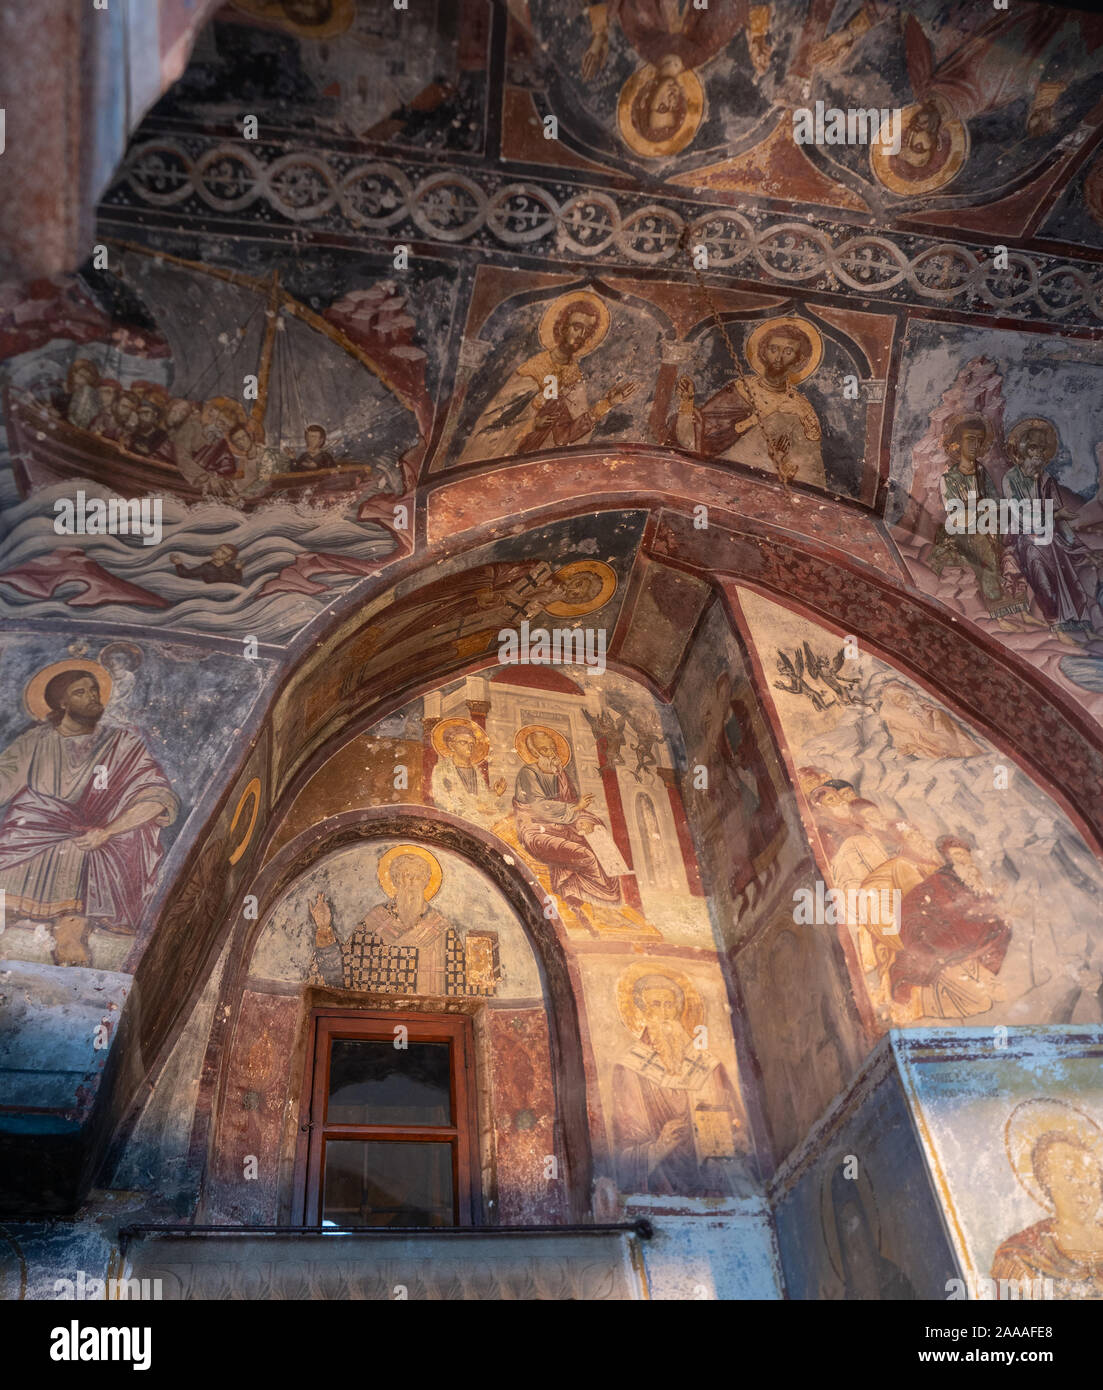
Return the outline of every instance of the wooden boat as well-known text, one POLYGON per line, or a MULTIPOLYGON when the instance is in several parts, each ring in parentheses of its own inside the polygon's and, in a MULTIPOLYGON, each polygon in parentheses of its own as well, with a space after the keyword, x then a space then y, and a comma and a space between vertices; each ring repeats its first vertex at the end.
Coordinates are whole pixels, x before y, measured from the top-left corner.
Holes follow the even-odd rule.
MULTIPOLYGON (((208 381, 216 367, 223 386, 205 391, 203 399, 241 389, 244 366, 252 368, 258 392, 247 417, 272 432, 266 417, 272 400, 273 375, 282 376, 290 400, 280 402, 276 447, 302 448, 304 424, 319 422, 333 402, 364 399, 363 368, 383 387, 393 410, 413 412, 413 406, 379 363, 336 327, 283 290, 277 273, 263 281, 235 272, 193 262, 126 243, 114 243, 126 252, 155 261, 159 272, 197 273, 224 281, 254 300, 251 311, 238 295, 236 302, 248 311, 245 321, 221 336, 231 344, 225 353, 197 356, 193 343, 179 337, 173 363, 186 370, 190 358, 193 376, 208 381), (339 393, 330 382, 328 403, 315 405, 310 399, 311 377, 318 378, 320 367, 314 360, 311 373, 278 362, 287 322, 305 326, 332 358, 334 347, 360 379, 342 383, 339 393)), ((54 406, 5 385, 3 405, 16 486, 24 499, 39 489, 84 478, 114 494, 128 498, 169 493, 188 503, 220 499, 246 512, 272 500, 334 503, 361 495, 377 470, 370 461, 342 461, 328 468, 274 472, 254 491, 221 499, 218 492, 185 478, 172 463, 132 451, 67 421, 54 406)), ((194 293, 182 314, 172 316, 186 328, 194 325, 194 293)), ((176 394, 198 401, 185 382, 173 382, 176 394)))
MULTIPOLYGON (((107 441, 60 418, 54 410, 16 395, 6 386, 3 400, 14 478, 21 497, 26 498, 39 489, 84 478, 120 497, 135 497, 171 494, 188 503, 219 499, 183 477, 172 463, 131 452, 116 442, 107 441)), ((231 504, 245 512, 273 499, 293 503, 302 500, 331 503, 357 496, 371 483, 372 465, 353 461, 329 469, 272 473, 265 487, 247 496, 235 497, 231 504)))

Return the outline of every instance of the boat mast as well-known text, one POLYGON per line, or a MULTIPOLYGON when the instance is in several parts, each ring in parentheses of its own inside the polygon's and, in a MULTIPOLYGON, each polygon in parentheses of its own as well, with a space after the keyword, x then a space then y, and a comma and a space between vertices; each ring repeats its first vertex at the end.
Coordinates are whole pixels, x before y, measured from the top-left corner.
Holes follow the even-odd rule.
MULTIPOLYGON (((279 290, 284 310, 328 338, 370 370, 407 410, 417 416, 417 404, 404 387, 393 379, 387 367, 325 318, 302 304, 285 290, 279 290)), ((140 244, 110 237, 106 242, 123 250, 224 280, 229 283, 254 289, 259 292, 272 288, 271 280, 260 280, 242 272, 229 270, 202 262, 196 262, 162 251, 156 251, 140 244)))
POLYGON ((263 423, 265 415, 268 390, 276 333, 279 326, 279 312, 282 296, 278 270, 274 268, 271 277, 266 313, 266 323, 258 374, 258 394, 250 412, 250 419, 263 423))

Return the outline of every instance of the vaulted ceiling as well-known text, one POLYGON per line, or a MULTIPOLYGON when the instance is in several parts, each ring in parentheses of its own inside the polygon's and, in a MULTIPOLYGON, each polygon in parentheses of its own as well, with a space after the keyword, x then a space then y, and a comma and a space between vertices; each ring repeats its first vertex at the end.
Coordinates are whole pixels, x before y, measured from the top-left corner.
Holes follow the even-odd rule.
POLYGON ((448 599, 502 587, 487 571, 598 558, 617 573, 609 620, 612 661, 670 701, 690 635, 714 595, 729 603, 738 585, 783 602, 910 673, 1045 785, 1088 839, 1099 836, 1103 779, 1103 504, 1097 494, 1103 435, 1103 19, 1080 10, 1038 5, 844 3, 526 0, 235 0, 198 33, 186 69, 143 118, 99 203, 94 244, 79 267, 3 286, 0 312, 5 426, 0 616, 15 633, 7 678, 16 692, 42 663, 127 645, 144 673, 147 719, 189 780, 186 811, 153 907, 168 909, 141 970, 146 1012, 132 1082, 167 1042, 185 993, 202 985, 216 941, 189 928, 218 909, 224 852, 254 779, 260 823, 362 725, 492 658, 456 641, 448 599), (981 459, 998 492, 1031 430, 1043 433, 1054 497, 1068 515, 1052 572, 1009 547, 997 560, 947 542, 940 488, 965 421, 980 419, 981 459), (54 506, 74 483, 163 503, 161 545, 88 529, 79 544, 59 539, 54 506), (901 149, 830 141, 831 111, 900 111, 901 149), (419 645, 392 653, 368 624, 417 622, 419 645), (805 114, 822 136, 800 144, 805 114))

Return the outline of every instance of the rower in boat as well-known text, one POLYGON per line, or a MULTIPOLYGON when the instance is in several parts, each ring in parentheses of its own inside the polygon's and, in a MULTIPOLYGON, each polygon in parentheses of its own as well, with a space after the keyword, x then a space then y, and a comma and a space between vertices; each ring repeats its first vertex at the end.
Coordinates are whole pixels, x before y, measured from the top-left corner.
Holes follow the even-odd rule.
POLYGON ((386 333, 376 356, 369 338, 363 347, 334 323, 300 303, 282 287, 277 272, 265 280, 116 242, 121 250, 115 273, 136 291, 154 317, 167 324, 169 389, 160 381, 130 380, 122 352, 110 346, 96 362, 85 344, 73 358, 65 382, 25 393, 6 386, 3 404, 17 485, 22 495, 78 476, 127 496, 172 493, 189 502, 215 499, 248 509, 273 496, 316 503, 363 499, 370 480, 377 496, 386 490, 395 462, 403 480, 423 455, 426 404, 399 384, 418 350, 386 333), (198 282, 201 276, 218 278, 224 284, 213 301, 198 282), (334 448, 331 420, 339 420, 342 448, 334 448), (214 312, 226 317, 222 332, 205 317, 214 312), (388 439, 387 458, 363 458, 377 453, 382 439, 388 439), (204 334, 195 334, 196 311, 204 315, 204 334))

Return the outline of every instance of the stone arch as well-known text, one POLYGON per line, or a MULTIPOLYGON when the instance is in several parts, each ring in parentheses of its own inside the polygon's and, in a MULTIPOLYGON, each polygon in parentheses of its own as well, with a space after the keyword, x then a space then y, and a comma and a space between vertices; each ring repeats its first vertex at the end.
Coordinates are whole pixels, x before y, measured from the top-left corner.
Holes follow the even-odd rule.
MULTIPOLYGON (((304 633, 293 654, 301 659, 311 646, 324 648, 356 630, 354 613, 400 582, 407 596, 417 596, 416 580, 430 575, 443 559, 454 560, 501 536, 506 520, 525 510, 529 529, 600 511, 646 512, 646 547, 665 564, 702 578, 719 594, 736 581, 796 606, 858 638, 932 690, 1018 762, 1069 813, 1098 854, 1103 838, 1103 752, 1091 719, 1026 663, 907 586, 894 572, 884 536, 859 505, 817 500, 814 507, 790 512, 780 488, 753 476, 750 469, 695 464, 669 449, 619 447, 616 459, 590 451, 573 451, 570 479, 549 468, 555 457, 538 456, 436 476, 426 484, 418 506, 419 553, 400 561, 369 589, 333 606, 325 631, 304 633), (929 681, 950 651, 972 678, 950 692, 929 681), (709 508, 709 530, 694 530, 694 508, 702 503, 709 508)), ((189 946, 191 977, 152 1041, 138 1018, 126 1024, 113 1051, 121 1053, 140 1040, 134 1056, 113 1058, 109 1079, 122 1081, 103 1122, 116 1131, 143 1075, 155 1074, 215 958, 214 945, 229 933, 225 912, 189 946)), ((242 881, 258 871, 279 813, 304 780, 315 757, 331 751, 355 727, 363 727, 441 681, 494 662, 484 657, 445 672, 439 667, 393 696, 378 692, 280 788, 263 830, 240 865, 242 881)), ((172 978, 171 951, 155 949, 218 825, 221 807, 198 838, 178 879, 160 894, 160 922, 138 972, 139 998, 150 977, 172 978)), ((266 738, 281 697, 300 672, 292 665, 253 730, 254 739, 266 738)), ((609 661, 662 697, 666 694, 649 671, 620 661, 614 652, 609 661)))
POLYGON ((234 1051, 229 1044, 256 945, 275 908, 311 868, 336 852, 383 839, 399 838, 449 851, 477 869, 501 895, 520 924, 535 958, 548 1008, 548 1032, 557 1125, 567 1171, 567 1206, 572 1222, 589 1220, 594 1161, 586 1109, 593 1078, 588 1077, 580 1027, 578 985, 565 951, 563 926, 545 915, 540 887, 524 865, 510 858, 492 835, 441 811, 413 805, 380 807, 345 813, 299 835, 275 854, 256 880, 257 920, 240 923, 230 964, 222 983, 217 1014, 223 1025, 212 1030, 204 1071, 208 1077, 197 1107, 192 1149, 207 1156, 234 1051))
POLYGON ((803 490, 795 508, 780 489, 739 464, 721 468, 697 464, 667 449, 618 446, 615 456, 573 450, 570 478, 560 479, 542 458, 495 466, 492 487, 481 468, 454 479, 434 479, 426 494, 425 539, 456 554, 491 534, 517 506, 524 506, 533 526, 601 510, 647 507, 650 550, 667 564, 702 577, 718 589, 734 581, 801 605, 818 619, 835 622, 923 682, 945 671, 950 652, 958 650, 955 686, 940 689, 940 697, 1013 755, 1071 816, 1097 853, 1103 854, 1103 738, 1089 714, 1028 662, 905 583, 884 534, 862 506, 803 490), (701 504, 709 510, 708 529, 696 529, 694 511, 701 504), (502 512, 494 509, 494 494, 502 492, 502 512), (615 486, 610 485, 610 463, 616 463, 615 486))

